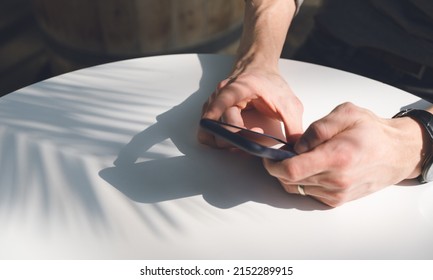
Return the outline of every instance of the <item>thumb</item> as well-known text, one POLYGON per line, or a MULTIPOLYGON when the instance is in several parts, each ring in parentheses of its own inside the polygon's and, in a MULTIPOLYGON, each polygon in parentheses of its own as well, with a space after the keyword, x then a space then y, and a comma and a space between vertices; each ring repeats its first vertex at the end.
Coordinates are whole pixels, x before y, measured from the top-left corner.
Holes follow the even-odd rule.
POLYGON ((297 142, 300 138, 302 134, 303 130, 302 125, 302 121, 293 121, 288 124, 283 121, 286 138, 286 141, 289 143, 293 143, 297 142))
POLYGON ((281 114, 281 116, 280 116, 284 126, 284 130, 286 138, 287 143, 294 143, 298 141, 298 140, 301 136, 303 132, 302 117, 302 111, 300 112, 295 112, 291 111, 287 114, 281 114))
POLYGON ((294 148, 297 153, 303 153, 311 150, 329 140, 335 136, 353 125, 351 114, 346 111, 348 111, 346 107, 351 106, 350 104, 343 104, 335 108, 331 113, 324 117, 312 123, 307 129, 304 134, 300 137, 296 143, 294 148))

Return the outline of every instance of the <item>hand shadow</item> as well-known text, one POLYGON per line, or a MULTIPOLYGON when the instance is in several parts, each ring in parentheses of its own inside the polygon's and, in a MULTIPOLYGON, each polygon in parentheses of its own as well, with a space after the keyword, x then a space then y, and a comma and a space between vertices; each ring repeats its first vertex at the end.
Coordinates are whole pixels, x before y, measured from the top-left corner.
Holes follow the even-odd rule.
POLYGON ((231 58, 214 60, 209 56, 198 56, 203 71, 199 89, 178 105, 158 116, 156 123, 134 136, 131 140, 120 152, 114 166, 100 171, 100 176, 109 183, 134 201, 142 203, 154 203, 200 195, 210 204, 219 208, 230 208, 249 201, 267 204, 274 207, 283 208, 296 208, 304 210, 323 210, 329 208, 310 198, 287 194, 280 186, 277 180, 269 175, 263 167, 260 159, 242 153, 213 149, 200 144, 196 140, 197 127, 200 117, 200 109, 219 81, 223 79, 230 68, 232 62, 231 58), (158 155, 151 160, 136 163, 137 159, 155 145, 169 138, 176 147, 184 156, 168 158, 158 155))

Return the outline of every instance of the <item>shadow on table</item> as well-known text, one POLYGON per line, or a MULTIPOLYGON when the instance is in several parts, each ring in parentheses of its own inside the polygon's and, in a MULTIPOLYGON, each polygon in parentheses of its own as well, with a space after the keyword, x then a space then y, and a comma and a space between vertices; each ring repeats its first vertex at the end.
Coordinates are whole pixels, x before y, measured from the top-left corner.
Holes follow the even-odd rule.
POLYGON ((224 78, 230 68, 231 60, 207 61, 211 58, 205 56, 199 56, 203 72, 200 82, 199 89, 178 105, 158 116, 156 123, 134 136, 130 141, 120 152, 113 166, 100 171, 100 176, 109 183, 134 201, 142 203, 154 203, 200 195, 210 204, 219 208, 230 208, 249 201, 267 204, 274 207, 283 208, 295 208, 305 210, 324 210, 326 207, 310 198, 287 194, 280 186, 277 180, 267 174, 263 167, 260 159, 240 153, 212 149, 199 144, 196 139, 196 133, 202 105, 220 80, 224 78), (152 154, 154 159, 142 162, 136 162, 139 157, 146 154, 151 147, 162 142, 169 138, 176 147, 185 156, 180 156, 168 158, 152 154))

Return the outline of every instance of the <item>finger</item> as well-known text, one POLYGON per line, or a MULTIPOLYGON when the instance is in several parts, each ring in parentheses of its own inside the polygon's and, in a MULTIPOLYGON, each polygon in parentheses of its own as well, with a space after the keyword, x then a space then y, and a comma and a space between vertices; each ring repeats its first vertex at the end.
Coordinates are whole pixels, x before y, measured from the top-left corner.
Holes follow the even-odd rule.
POLYGON ((265 169, 267 170, 270 175, 279 178, 283 178, 288 183, 296 183, 301 182, 309 184, 321 184, 314 176, 321 174, 329 169, 329 165, 330 157, 325 149, 316 149, 313 151, 309 152, 281 161, 275 161, 267 159, 263 160, 265 169))
POLYGON ((299 190, 300 185, 301 186, 305 195, 314 199, 328 206, 336 207, 350 200, 350 199, 343 196, 339 196, 337 192, 334 192, 322 187, 318 186, 303 185, 301 184, 295 185, 291 184, 287 184, 283 181, 280 180, 280 182, 286 192, 297 195, 302 195, 299 190))
POLYGON ((335 198, 335 194, 345 195, 349 189, 353 189, 358 179, 351 174, 353 164, 356 164, 357 160, 349 151, 357 149, 344 138, 339 136, 336 140, 331 141, 321 145, 312 151, 299 155, 287 160, 279 162, 264 160, 264 164, 267 171, 273 176, 279 178, 283 183, 292 185, 299 184, 317 186, 323 186, 323 191, 313 193, 314 196, 328 198, 333 198, 334 202, 347 199, 345 196, 335 198))
MULTIPOLYGON (((348 150, 353 149, 353 147, 344 146, 342 142, 348 142, 343 139, 340 141, 331 141, 334 143, 327 143, 322 145, 310 152, 298 155, 290 159, 278 162, 269 160, 264 160, 264 166, 271 176, 278 178, 285 183, 293 185, 298 184, 318 186, 323 186, 327 191, 332 192, 346 190, 352 186, 357 179, 353 177, 350 172, 355 161, 353 157, 348 150)), ((320 193, 315 193, 316 196, 320 196, 320 193)))
POLYGON ((211 134, 207 132, 203 129, 200 126, 197 133, 197 138, 200 143, 210 146, 216 146, 215 139, 215 137, 211 134))
MULTIPOLYGON (((199 127, 197 133, 197 138, 200 143, 211 146, 216 146, 215 142, 215 138, 213 134, 210 133, 203 129, 204 128, 199 127)), ((211 103, 217 93, 216 89, 208 98, 208 99, 202 106, 201 114, 202 118, 207 111, 208 109, 209 103, 211 103)))
POLYGON ((237 77, 238 76, 229 76, 229 77, 223 80, 217 85, 217 89, 221 89, 227 85, 232 83, 236 81, 237 77))
POLYGON ((300 191, 299 189, 300 185, 303 189, 305 196, 310 195, 312 195, 312 191, 311 193, 306 191, 307 186, 300 184, 295 184, 288 182, 287 182, 283 179, 278 179, 280 183, 283 187, 286 192, 293 194, 303 195, 300 191))
POLYGON ((286 141, 289 143, 295 143, 299 140, 303 133, 302 118, 297 116, 303 116, 301 115, 292 115, 292 119, 291 117, 289 121, 286 116, 281 118, 283 122, 285 135, 286 135, 286 141))
MULTIPOLYGON (((213 93, 209 96, 207 101, 203 104, 201 112, 201 117, 203 118, 207 118, 217 120, 221 119, 221 117, 219 113, 213 114, 214 113, 209 113, 210 109, 210 104, 212 104, 219 94, 220 91, 223 86, 228 83, 227 82, 226 80, 219 83, 219 84, 213 93), (214 117, 211 116, 214 115, 214 117)), ((214 135, 199 127, 197 134, 197 138, 200 143, 211 146, 215 147, 219 146, 217 144, 217 140, 214 135)))
MULTIPOLYGON (((227 123, 235 125, 239 127, 244 127, 244 122, 241 113, 241 109, 235 106, 236 107, 231 107, 227 109, 224 113, 221 120, 227 123)), ((220 148, 224 148, 233 147, 233 145, 229 143, 225 140, 218 137, 215 137, 215 142, 216 146, 220 148)))
POLYGON ((298 190, 296 191, 301 195, 300 191, 301 191, 306 195, 322 203, 332 207, 336 207, 341 205, 353 199, 348 193, 335 191, 328 188, 323 187, 319 186, 301 185, 296 185, 291 188, 298 190), (301 190, 298 188, 302 188, 301 190))
POLYGON ((270 116, 277 120, 282 121, 287 142, 294 143, 299 137, 303 131, 302 125, 303 105, 296 96, 294 96, 288 99, 275 100, 271 101, 266 98, 257 100, 252 100, 252 104, 257 111, 261 112, 265 112, 265 115, 270 116))
MULTIPOLYGON (((299 101, 299 104, 286 109, 284 112, 280 113, 280 116, 284 126, 286 137, 287 142, 291 143, 295 143, 301 136, 303 132, 302 118, 303 114, 303 106, 299 101)), ((298 100, 292 102, 297 102, 298 100)))
POLYGON ((245 127, 245 125, 242 114, 242 110, 241 108, 237 106, 233 106, 226 109, 221 118, 222 121, 226 123, 241 127, 245 127))
POLYGON ((202 117, 216 120, 220 119, 227 109, 233 107, 238 107, 242 109, 249 103, 247 99, 248 95, 248 90, 242 90, 244 86, 237 83, 235 84, 227 84, 225 87, 218 91, 217 95, 210 101, 205 112, 202 117))
POLYGON ((319 120, 314 122, 309 126, 305 132, 299 139, 295 145, 295 151, 298 153, 303 153, 307 151, 311 150, 332 138, 336 135, 345 130, 353 125, 352 117, 353 117, 352 112, 355 106, 349 103, 345 103, 336 107, 332 112, 323 118, 319 120))
POLYGON ((299 184, 288 183, 281 179, 282 180, 279 179, 280 183, 286 192, 293 194, 312 197, 316 199, 321 199, 319 200, 327 199, 329 195, 328 196, 329 191, 326 190, 326 188, 320 186, 299 184), (299 189, 302 188, 301 190, 299 189))
MULTIPOLYGON (((200 128, 198 132, 199 141, 205 144, 213 146, 220 148, 224 148, 233 147, 233 145, 229 143, 225 140, 221 138, 217 137, 210 133, 200 128)), ((240 127, 245 127, 244 120, 243 121, 242 111, 239 107, 235 106, 236 107, 231 107, 226 110, 222 116, 221 120, 227 123, 240 127)))

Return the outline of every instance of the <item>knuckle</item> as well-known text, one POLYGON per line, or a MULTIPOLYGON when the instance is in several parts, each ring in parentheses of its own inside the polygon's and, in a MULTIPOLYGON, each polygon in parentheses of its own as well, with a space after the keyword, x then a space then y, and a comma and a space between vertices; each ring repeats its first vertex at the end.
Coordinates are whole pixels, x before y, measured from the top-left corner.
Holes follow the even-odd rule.
POLYGON ((358 106, 350 102, 346 102, 336 107, 335 112, 340 113, 346 117, 351 117, 358 118, 364 115, 370 116, 374 114, 370 111, 364 108, 358 106))
POLYGON ((343 171, 351 167, 353 164, 355 160, 355 158, 353 154, 347 151, 343 151, 345 150, 338 152, 334 153, 333 158, 334 156, 333 167, 336 169, 340 171, 343 171))
POLYGON ((337 194, 342 196, 348 193, 351 188, 353 184, 353 180, 351 178, 344 176, 340 176, 334 180, 333 185, 337 190, 337 194))
POLYGON ((350 194, 351 191, 354 184, 353 180, 349 179, 342 179, 338 181, 336 185, 339 190, 339 193, 343 198, 350 194))
POLYGON ((315 139, 325 139, 328 137, 329 131, 325 122, 321 121, 315 121, 310 125, 309 130, 310 135, 315 139))
POLYGON ((359 107, 350 102, 345 102, 336 107, 336 111, 341 112, 346 114, 356 112, 354 111, 358 111, 359 107))
POLYGON ((285 167, 285 177, 287 181, 292 182, 296 182, 301 180, 301 173, 297 165, 293 164, 286 164, 285 167))
POLYGON ((225 81, 221 81, 217 84, 216 88, 217 90, 221 90, 227 83, 227 81, 223 80, 225 81))

